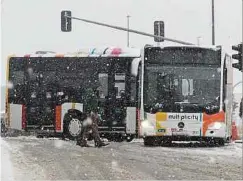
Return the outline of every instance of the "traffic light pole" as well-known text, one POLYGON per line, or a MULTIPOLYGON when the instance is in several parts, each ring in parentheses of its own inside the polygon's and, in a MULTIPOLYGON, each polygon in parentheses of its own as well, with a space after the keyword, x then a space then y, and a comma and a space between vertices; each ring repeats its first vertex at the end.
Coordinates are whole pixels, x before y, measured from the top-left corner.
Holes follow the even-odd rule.
POLYGON ((215 22, 214 15, 214 0, 212 0, 212 45, 215 45, 215 23, 214 20, 215 22))
MULTIPOLYGON (((243 60, 243 0, 242 1, 242 52, 241 50, 242 54, 241 56, 243 60)), ((243 101, 243 61, 242 63, 242 71, 241 69, 242 73, 242 97, 241 101, 243 101)), ((242 116, 242 126, 243 124, 243 114, 242 116)), ((242 110, 242 114, 243 112, 243 105, 242 108, 241 107, 242 110)), ((243 134, 242 137, 241 139, 243 139, 243 134)))
POLYGON ((135 30, 126 28, 116 26, 103 23, 98 22, 85 19, 81 18, 74 17, 70 16, 64 16, 71 19, 74 19, 79 20, 84 22, 98 25, 111 28, 119 30, 126 31, 133 33, 138 34, 145 36, 159 38, 164 40, 173 42, 186 45, 194 45, 194 44, 187 42, 182 41, 169 38, 163 37, 164 36, 159 36, 151 34, 148 33, 135 30))

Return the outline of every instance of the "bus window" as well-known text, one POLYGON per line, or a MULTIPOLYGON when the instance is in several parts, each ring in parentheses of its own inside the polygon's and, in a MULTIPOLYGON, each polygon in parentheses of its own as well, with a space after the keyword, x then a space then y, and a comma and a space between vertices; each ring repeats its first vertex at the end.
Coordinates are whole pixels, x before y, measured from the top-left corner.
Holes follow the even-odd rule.
POLYGON ((13 87, 9 88, 9 101, 17 104, 22 103, 24 97, 23 93, 25 92, 23 91, 24 85, 24 72, 23 68, 24 64, 23 61, 22 61, 18 59, 18 60, 11 58, 9 62, 9 82, 12 86, 13 87))
POLYGON ((182 79, 182 95, 185 96, 193 95, 193 79, 182 79))
POLYGON ((108 97, 108 74, 104 73, 100 73, 99 76, 99 84, 100 84, 98 88, 99 94, 99 98, 104 99, 107 95, 108 97))
POLYGON ((115 86, 117 90, 116 98, 121 98, 121 94, 124 90, 125 92, 125 73, 116 73, 115 78, 115 86))

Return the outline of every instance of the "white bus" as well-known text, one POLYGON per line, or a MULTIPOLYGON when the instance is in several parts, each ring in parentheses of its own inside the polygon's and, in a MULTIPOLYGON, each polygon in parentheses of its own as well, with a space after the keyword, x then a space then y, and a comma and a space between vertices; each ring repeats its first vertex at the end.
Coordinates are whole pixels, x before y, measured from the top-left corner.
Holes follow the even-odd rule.
POLYGON ((232 90, 233 76, 231 56, 224 52, 221 47, 201 47, 180 45, 178 46, 169 46, 161 47, 145 46, 142 55, 141 66, 138 67, 138 74, 140 78, 139 101, 139 135, 143 137, 145 145, 165 144, 174 141, 203 141, 210 142, 222 145, 231 139, 232 119, 231 121, 232 107, 232 90))
POLYGON ((103 49, 95 48, 85 52, 84 51, 66 54, 57 54, 53 52, 38 51, 34 53, 21 56, 9 56, 7 72, 8 84, 12 85, 7 91, 6 101, 7 127, 20 130, 34 131, 40 135, 61 135, 71 139, 75 139, 80 135, 87 110, 88 104, 93 104, 87 101, 87 89, 91 88, 96 92, 98 99, 98 112, 100 113, 102 120, 99 124, 99 130, 102 136, 112 140, 124 140, 131 141, 137 133, 136 108, 137 101, 136 88, 136 78, 131 73, 133 63, 140 55, 140 50, 133 49, 107 48, 103 49))
POLYGON ((200 47, 184 46, 170 46, 160 47, 146 46, 142 49, 126 49, 94 49, 88 53, 77 53, 73 55, 56 55, 38 54, 9 58, 9 81, 13 83, 13 89, 8 89, 7 104, 8 126, 20 129, 27 129, 33 127, 47 127, 52 124, 55 133, 64 134, 74 140, 81 132, 83 118, 74 116, 72 120, 65 120, 65 115, 76 113, 85 113, 85 101, 82 95, 82 89, 95 86, 99 96, 99 111, 103 121, 98 125, 101 135, 111 140, 124 140, 131 141, 134 136, 143 137, 145 146, 184 140, 213 142, 222 145, 231 139, 232 122, 231 118, 232 108, 232 90, 233 76, 231 57, 219 47, 200 47), (46 94, 55 99, 51 101, 46 94), (98 88, 93 82, 99 82, 98 88), (31 72, 32 77, 28 76, 31 72))

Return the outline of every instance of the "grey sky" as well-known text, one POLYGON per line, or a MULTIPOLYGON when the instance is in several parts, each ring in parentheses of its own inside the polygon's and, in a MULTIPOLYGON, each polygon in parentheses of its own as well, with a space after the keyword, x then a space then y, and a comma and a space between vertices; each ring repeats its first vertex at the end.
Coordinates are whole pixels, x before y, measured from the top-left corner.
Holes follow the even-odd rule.
MULTIPOLYGON (((4 73, 6 58, 9 54, 27 53, 38 50, 52 50, 61 52, 74 51, 80 48, 85 47, 114 46, 126 47, 126 32, 122 32, 73 20, 73 31, 70 33, 64 33, 60 31, 60 11, 64 9, 72 10, 73 16, 80 17, 126 27, 126 14, 131 15, 130 24, 131 28, 151 33, 153 33, 153 20, 165 20, 165 35, 168 37, 196 43, 198 35, 202 37, 201 43, 206 45, 211 43, 211 0, 4 0, 2 4, 2 56, 1 69, 4 73)), ((216 41, 216 44, 222 44, 230 54, 231 52, 231 45, 241 42, 242 36, 242 18, 242 0, 215 0, 216 41)), ((153 38, 144 37, 139 35, 130 34, 130 45, 136 47, 140 47, 148 43, 153 44, 153 38)), ((241 73, 235 70, 234 77, 235 83, 241 80, 241 73)), ((242 86, 238 86, 235 92, 240 92, 242 86)), ((2 85, 5 77, 4 75, 1 79, 2 85)))

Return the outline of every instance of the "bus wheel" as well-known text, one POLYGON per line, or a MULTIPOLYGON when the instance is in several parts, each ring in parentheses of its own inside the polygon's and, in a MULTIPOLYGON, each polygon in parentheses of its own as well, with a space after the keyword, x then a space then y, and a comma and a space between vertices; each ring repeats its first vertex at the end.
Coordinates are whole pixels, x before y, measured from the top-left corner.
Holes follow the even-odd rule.
POLYGON ((217 139, 216 141, 215 139, 215 144, 218 146, 224 146, 225 144, 225 143, 224 139, 217 139))
POLYGON ((132 135, 127 135, 126 137, 126 141, 129 142, 131 142, 134 138, 134 136, 132 135))
POLYGON ((115 138, 115 142, 123 142, 124 141, 124 137, 120 134, 117 135, 113 138, 115 138))
POLYGON ((72 140, 76 140, 81 134, 82 127, 82 123, 80 119, 75 115, 71 114, 66 114, 64 118, 64 133, 65 137, 66 137, 72 140))
POLYGON ((144 146, 154 146, 155 144, 155 138, 153 137, 144 137, 144 146))

